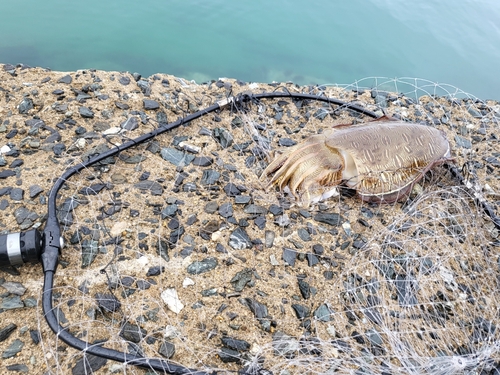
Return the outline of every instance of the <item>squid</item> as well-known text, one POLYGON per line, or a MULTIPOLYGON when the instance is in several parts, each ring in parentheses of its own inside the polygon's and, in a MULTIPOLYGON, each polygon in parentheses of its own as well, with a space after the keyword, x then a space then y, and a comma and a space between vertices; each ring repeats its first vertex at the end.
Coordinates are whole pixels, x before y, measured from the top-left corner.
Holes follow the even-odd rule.
POLYGON ((353 125, 337 125, 323 133, 311 136, 301 143, 294 146, 271 162, 263 172, 262 176, 269 179, 268 186, 277 186, 281 190, 287 189, 306 206, 328 198, 336 194, 338 185, 355 190, 364 202, 391 203, 407 199, 414 185, 429 171, 436 166, 452 160, 449 142, 444 132, 430 126, 406 122, 384 116, 371 122, 353 125))

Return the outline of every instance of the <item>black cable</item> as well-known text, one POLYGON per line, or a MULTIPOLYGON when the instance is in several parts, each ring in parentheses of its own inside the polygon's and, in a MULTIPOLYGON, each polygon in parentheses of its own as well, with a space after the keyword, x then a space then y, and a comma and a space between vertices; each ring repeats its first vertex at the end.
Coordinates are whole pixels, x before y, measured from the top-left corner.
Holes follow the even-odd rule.
POLYGON ((378 117, 376 113, 354 104, 346 103, 338 99, 310 94, 283 92, 268 92, 257 94, 241 94, 235 97, 228 97, 205 109, 201 110, 158 128, 120 145, 66 170, 57 180, 50 191, 47 206, 48 214, 43 236, 43 252, 41 257, 44 273, 44 281, 42 299, 42 305, 46 321, 58 338, 70 346, 86 353, 112 360, 148 369, 152 369, 166 373, 178 375, 184 374, 203 375, 215 374, 196 370, 173 364, 168 361, 159 359, 151 359, 103 347, 99 344, 93 345, 77 338, 60 325, 57 319, 53 305, 52 296, 54 278, 62 245, 60 228, 56 214, 56 200, 58 192, 65 182, 72 176, 84 169, 109 157, 114 156, 125 150, 147 141, 159 135, 212 112, 230 105, 240 105, 246 102, 267 98, 283 98, 283 97, 321 101, 347 108, 374 118, 378 117))

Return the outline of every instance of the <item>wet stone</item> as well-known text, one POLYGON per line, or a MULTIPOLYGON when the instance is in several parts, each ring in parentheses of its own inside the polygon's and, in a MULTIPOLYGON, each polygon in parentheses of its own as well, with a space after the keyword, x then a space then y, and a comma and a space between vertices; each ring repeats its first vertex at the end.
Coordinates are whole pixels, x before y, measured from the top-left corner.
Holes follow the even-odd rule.
POLYGON ((113 312, 117 310, 121 307, 121 303, 120 302, 113 294, 97 293, 95 297, 98 307, 102 309, 107 312, 113 312))
POLYGON ((94 118, 94 113, 90 108, 81 106, 79 109, 79 114, 84 118, 94 118))
POLYGON ((252 243, 250 238, 244 229, 243 229, 239 227, 238 228, 234 230, 231 234, 229 238, 229 245, 233 248, 237 250, 242 250, 246 248, 250 248, 252 247, 252 243))
POLYGON ((162 344, 161 344, 158 352, 164 357, 168 359, 172 358, 174 356, 175 352, 175 345, 172 343, 168 341, 163 341, 162 344))
POLYGON ((201 261, 196 261, 190 264, 187 268, 187 272, 190 274, 199 274, 207 272, 216 268, 218 264, 217 258, 209 257, 207 258, 206 258, 201 261))

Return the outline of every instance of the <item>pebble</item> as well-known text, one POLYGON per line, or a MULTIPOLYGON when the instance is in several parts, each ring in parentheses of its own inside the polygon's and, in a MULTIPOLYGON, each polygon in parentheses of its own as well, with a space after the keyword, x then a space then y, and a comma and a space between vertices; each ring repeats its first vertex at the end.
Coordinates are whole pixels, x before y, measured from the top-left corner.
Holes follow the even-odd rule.
POLYGON ((272 342, 274 353, 275 355, 280 357, 291 358, 295 357, 300 348, 300 345, 298 340, 280 331, 276 331, 273 335, 272 340, 274 341, 272 342))
POLYGON ((2 299, 2 301, 0 305, 0 309, 3 309, 8 310, 21 308, 25 307, 23 302, 21 300, 20 296, 14 295, 15 296, 10 296, 2 299))
POLYGON ((172 163, 173 165, 183 167, 189 165, 193 161, 195 157, 191 154, 178 150, 174 148, 162 148, 160 152, 163 159, 168 161, 172 163))
POLYGON ((252 247, 252 243, 250 238, 246 232, 245 230, 240 227, 237 227, 231 234, 229 238, 229 246, 230 246, 234 249, 238 250, 242 250, 246 248, 250 248, 252 247))
POLYGON ((19 105, 18 108, 20 114, 27 114, 30 110, 34 108, 33 101, 31 98, 24 98, 19 105))
POLYGON ((229 202, 225 202, 227 203, 224 203, 219 207, 218 212, 221 217, 226 218, 233 216, 234 212, 232 204, 229 202))
POLYGON ((9 338, 13 331, 14 332, 17 327, 17 325, 13 323, 11 323, 6 326, 0 329, 0 342, 4 341, 9 338))
POLYGON ((17 282, 12 282, 8 281, 10 282, 5 282, 2 284, 0 286, 7 290, 8 293, 16 295, 21 296, 25 293, 26 289, 21 283, 17 282))
POLYGON ((340 226, 345 220, 340 214, 332 213, 322 213, 320 212, 313 216, 313 219, 316 221, 333 226, 340 226))
POLYGON ((230 147, 233 143, 233 137, 229 131, 227 129, 223 128, 215 128, 213 131, 213 137, 218 141, 222 148, 226 148, 230 147))
POLYGON ((84 118, 90 118, 90 119, 94 118, 94 113, 90 108, 86 107, 80 107, 79 110, 79 114, 84 118))
POLYGON ((148 99, 143 99, 143 105, 145 110, 155 110, 159 108, 159 104, 157 101, 148 99))
POLYGON ((102 357, 96 356, 91 354, 87 354, 78 360, 75 364, 71 371, 71 375, 84 375, 91 374, 97 371, 107 364, 107 359, 102 357))
POLYGON ((20 339, 15 339, 7 348, 2 354, 2 358, 5 359, 13 357, 21 351, 24 345, 24 341, 23 343, 20 339))
POLYGON ((100 293, 96 293, 95 297, 98 307, 102 309, 106 312, 114 312, 120 308, 121 304, 119 300, 112 294, 100 293))
POLYGON ((168 309, 177 314, 184 308, 184 306, 180 300, 178 296, 178 294, 175 288, 167 288, 160 295, 163 301, 167 306, 168 309))
POLYGON ((56 82, 61 83, 68 84, 72 83, 72 77, 70 75, 66 75, 62 77, 56 82))
POLYGON ((288 265, 293 267, 295 264, 297 256, 297 252, 295 250, 288 248, 283 248, 282 258, 284 262, 288 265))
POLYGON ((187 268, 187 273, 195 275, 207 272, 216 268, 218 264, 217 258, 209 257, 200 261, 196 261, 190 264, 187 268))
POLYGON ((168 359, 170 359, 174 356, 175 352, 175 345, 172 343, 168 341, 163 341, 158 351, 162 356, 168 359))
POLYGON ((139 122, 136 116, 130 116, 124 121, 120 124, 120 128, 125 130, 132 131, 138 128, 139 126, 139 122))
POLYGON ((230 281, 231 285, 232 283, 233 289, 237 292, 241 292, 247 284, 251 282, 253 274, 253 270, 249 268, 246 268, 241 271, 235 274, 235 275, 230 281))

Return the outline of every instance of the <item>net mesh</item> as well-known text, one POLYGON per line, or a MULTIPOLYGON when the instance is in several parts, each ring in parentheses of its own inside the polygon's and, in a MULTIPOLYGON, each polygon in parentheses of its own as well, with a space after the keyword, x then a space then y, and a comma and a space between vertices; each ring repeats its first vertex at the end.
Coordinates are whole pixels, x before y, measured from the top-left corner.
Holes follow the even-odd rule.
MULTIPOLYGON (((490 374, 500 364, 499 333, 496 326, 499 316, 499 233, 472 192, 443 166, 434 167, 414 188, 407 202, 386 205, 365 203, 344 189, 329 199, 306 208, 288 193, 267 187, 267 180, 258 178, 275 155, 333 125, 365 122, 371 119, 354 111, 314 101, 284 99, 254 101, 211 114, 88 168, 68 180, 59 193, 58 208, 65 244, 54 285, 54 305, 60 324, 77 337, 90 343, 149 357, 165 358, 189 368, 223 373, 274 374, 490 374)), ((456 88, 417 79, 369 78, 349 85, 299 87, 291 83, 278 85, 244 84, 230 79, 199 85, 160 75, 150 81, 149 99, 159 102, 161 108, 146 112, 139 92, 106 91, 117 104, 113 116, 102 121, 104 108, 54 161, 53 181, 63 169, 185 114, 207 107, 215 101, 241 92, 288 91, 315 93, 336 98, 408 121, 428 124, 444 131, 451 143, 456 166, 481 186, 481 194, 495 209, 498 199, 498 138, 500 107, 497 102, 484 102, 456 88)), ((156 372, 102 360, 67 347, 46 326, 40 306, 37 316, 45 362, 48 373, 151 374, 156 372)), ((98 72, 79 78, 82 86, 98 72)), ((81 103, 71 102, 69 110, 78 111, 81 103)))

